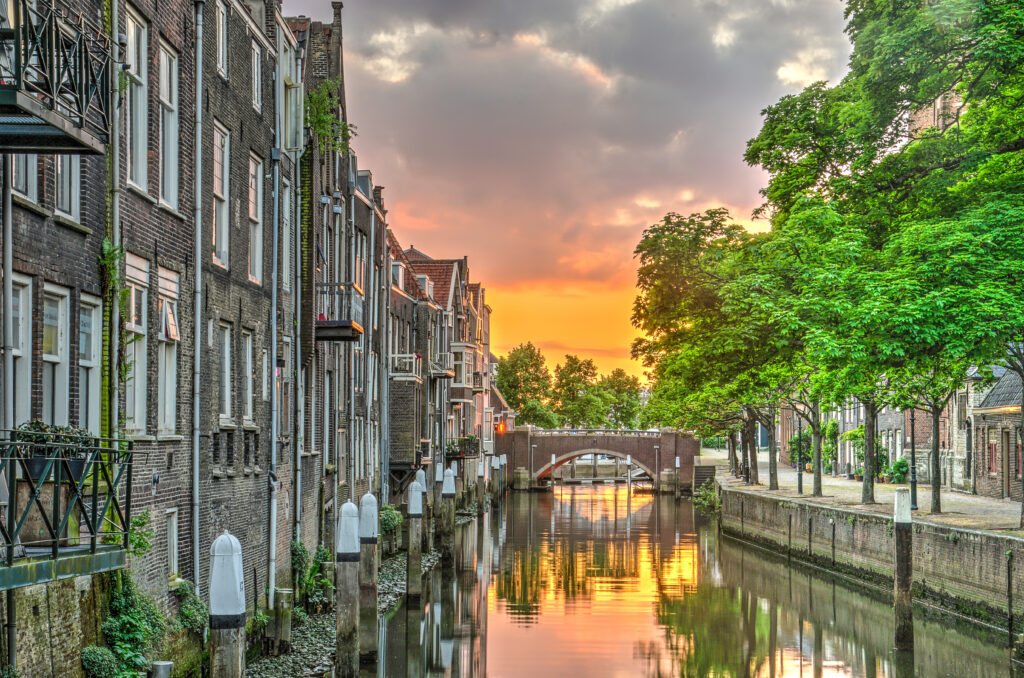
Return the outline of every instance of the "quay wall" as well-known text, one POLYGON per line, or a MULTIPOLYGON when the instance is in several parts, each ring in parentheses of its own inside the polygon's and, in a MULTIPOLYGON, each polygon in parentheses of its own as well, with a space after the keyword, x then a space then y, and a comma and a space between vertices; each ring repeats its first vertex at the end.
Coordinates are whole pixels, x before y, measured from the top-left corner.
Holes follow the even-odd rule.
MULTIPOLYGON (((851 509, 820 505, 797 499, 720 485, 722 530, 728 535, 759 544, 787 556, 848 576, 863 583, 892 590, 893 584, 895 543, 892 517, 851 509)), ((1024 614, 1024 540, 1016 536, 915 521, 913 528, 913 566, 914 598, 985 623, 1006 628, 1012 623, 1019 632, 1024 614)))

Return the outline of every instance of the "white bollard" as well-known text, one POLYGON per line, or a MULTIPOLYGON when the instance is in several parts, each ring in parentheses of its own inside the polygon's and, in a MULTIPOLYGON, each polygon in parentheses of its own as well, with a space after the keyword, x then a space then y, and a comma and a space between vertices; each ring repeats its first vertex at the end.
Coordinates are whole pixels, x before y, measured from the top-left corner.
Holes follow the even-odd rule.
POLYGON ((211 547, 210 574, 210 666, 212 678, 243 678, 245 671, 245 636, 246 606, 241 546, 237 538, 226 531, 215 539, 211 547))
POLYGON ((352 502, 346 502, 340 509, 336 531, 335 585, 336 597, 336 642, 335 673, 338 678, 356 678, 359 670, 359 572, 360 568, 359 511, 352 502))
POLYGON ((422 538, 420 533, 423 510, 423 489, 418 480, 412 483, 408 491, 408 523, 409 543, 407 553, 406 591, 410 599, 418 599, 422 594, 422 538))
POLYGON ((454 561, 455 498, 456 494, 455 477, 452 468, 445 471, 441 494, 442 498, 441 516, 439 530, 440 545, 442 557, 442 563, 446 565, 452 565, 454 561))
POLYGON ((360 659, 361 663, 372 663, 376 658, 378 646, 377 599, 378 570, 377 557, 379 524, 377 499, 374 495, 368 493, 361 498, 359 516, 360 562, 359 584, 360 588, 360 608, 359 627, 360 659))

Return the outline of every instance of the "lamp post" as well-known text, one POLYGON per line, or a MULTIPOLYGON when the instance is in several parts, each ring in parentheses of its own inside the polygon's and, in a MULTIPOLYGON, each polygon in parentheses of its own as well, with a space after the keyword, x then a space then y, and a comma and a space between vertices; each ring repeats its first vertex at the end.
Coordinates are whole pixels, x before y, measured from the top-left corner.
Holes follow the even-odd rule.
POLYGON ((803 495, 803 470, 802 443, 802 418, 798 416, 797 419, 798 430, 797 443, 797 488, 798 494, 803 495))
POLYGON ((660 492, 661 467, 660 466, 660 445, 653 445, 655 452, 655 473, 656 477, 653 479, 653 485, 656 493, 660 492))
POLYGON ((529 466, 529 470, 531 485, 534 472, 534 453, 537 446, 536 444, 532 444, 530 449, 529 466))
POLYGON ((910 500, 912 510, 918 510, 917 498, 916 452, 915 423, 915 409, 912 407, 910 415, 911 458, 910 463, 910 500))

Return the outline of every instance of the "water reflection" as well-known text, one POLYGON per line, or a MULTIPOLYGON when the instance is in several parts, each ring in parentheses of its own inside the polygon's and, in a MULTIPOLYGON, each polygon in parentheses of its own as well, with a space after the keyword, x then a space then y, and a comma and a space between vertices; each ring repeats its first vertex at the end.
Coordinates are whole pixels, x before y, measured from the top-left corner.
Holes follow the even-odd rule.
POLYGON ((501 507, 457 529, 457 555, 454 568, 432 572, 420 605, 404 605, 382 625, 379 676, 451 676, 461 678, 491 676, 667 676, 739 678, 814 677, 908 678, 912 676, 982 678, 1011 676, 1006 649, 927 621, 916 622, 916 656, 896 658, 891 651, 893 624, 890 606, 846 588, 832 580, 790 568, 784 561, 719 536, 711 525, 695 520, 691 504, 649 495, 629 495, 625 487, 559 488, 553 493, 511 495, 501 507))

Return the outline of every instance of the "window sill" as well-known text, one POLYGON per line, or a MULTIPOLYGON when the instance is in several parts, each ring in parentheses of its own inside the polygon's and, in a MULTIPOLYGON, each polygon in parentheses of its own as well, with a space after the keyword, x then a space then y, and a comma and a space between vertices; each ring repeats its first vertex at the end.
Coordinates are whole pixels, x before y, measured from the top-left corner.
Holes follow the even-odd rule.
POLYGON ((145 189, 129 181, 126 184, 128 189, 147 201, 154 205, 158 204, 158 200, 150 195, 145 189))
POLYGON ((53 221, 57 224, 86 235, 91 235, 94 231, 68 215, 60 213, 54 213, 52 217, 53 221))
POLYGON ((223 430, 236 430, 238 427, 232 420, 221 417, 219 421, 219 428, 223 430))
POLYGON ((244 466, 243 469, 243 474, 247 476, 252 474, 253 472, 253 468, 248 466, 244 466))
POLYGON ((262 287, 262 282, 261 280, 256 278, 251 275, 248 276, 248 281, 251 283, 256 285, 262 287))
POLYGON ((157 440, 154 436, 142 433, 127 433, 128 439, 134 442, 154 442, 157 440))
POLYGON ((243 425, 242 426, 243 430, 253 432, 259 432, 259 426, 253 421, 248 419, 243 421, 243 425))
POLYGON ((168 213, 178 219, 182 221, 186 221, 186 217, 181 213, 174 207, 162 200, 157 201, 157 207, 163 211, 168 213))
POLYGON ((184 440, 184 436, 179 434, 166 433, 162 433, 157 435, 157 442, 167 442, 180 441, 184 440))
POLYGON ((47 218, 53 216, 53 212, 50 210, 41 206, 35 201, 30 198, 18 194, 11 191, 12 203, 34 213, 47 218))
POLYGON ((228 267, 227 263, 222 260, 215 254, 212 257, 212 264, 215 266, 227 271, 228 267))

